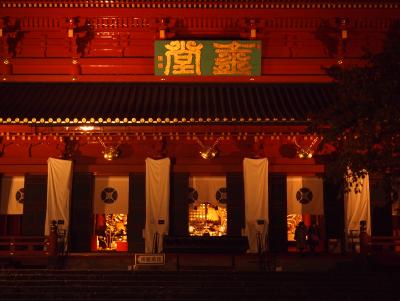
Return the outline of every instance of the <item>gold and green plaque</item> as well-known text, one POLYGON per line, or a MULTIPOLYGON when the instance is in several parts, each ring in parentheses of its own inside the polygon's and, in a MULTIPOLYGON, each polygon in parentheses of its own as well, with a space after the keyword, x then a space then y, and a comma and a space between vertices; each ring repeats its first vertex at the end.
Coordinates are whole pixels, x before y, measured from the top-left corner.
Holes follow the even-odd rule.
POLYGON ((155 41, 155 75, 164 76, 257 76, 261 74, 261 41, 257 40, 160 40, 155 41))

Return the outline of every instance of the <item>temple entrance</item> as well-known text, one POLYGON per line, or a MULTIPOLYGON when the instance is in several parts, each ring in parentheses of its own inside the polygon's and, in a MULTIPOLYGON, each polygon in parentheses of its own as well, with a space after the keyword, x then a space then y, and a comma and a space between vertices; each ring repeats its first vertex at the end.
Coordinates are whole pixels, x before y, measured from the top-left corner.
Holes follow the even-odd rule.
POLYGON ((96 237, 96 251, 128 251, 127 234, 127 214, 97 214, 95 219, 96 221, 95 233, 96 237))
POLYGON ((319 251, 323 250, 324 232, 324 220, 323 216, 324 212, 323 201, 323 182, 321 178, 316 177, 288 176, 287 179, 287 231, 288 251, 293 252, 297 251, 296 246, 296 242, 295 231, 300 222, 303 222, 305 226, 306 250, 319 251))
POLYGON ((227 211, 226 206, 220 206, 214 205, 207 202, 198 205, 191 204, 189 207, 189 236, 222 236, 227 234, 227 211))
POLYGON ((128 251, 127 233, 128 215, 128 204, 129 182, 129 178, 121 176, 111 176, 107 177, 99 176, 95 178, 95 187, 93 203, 94 217, 94 233, 92 239, 92 251, 113 251, 124 252, 128 251))
POLYGON ((313 234, 318 236, 318 243, 315 249, 315 251, 319 252, 324 250, 324 239, 325 235, 324 226, 324 215, 299 214, 287 214, 287 230, 288 252, 297 252, 296 246, 295 233, 296 228, 300 222, 303 222, 307 229, 307 241, 309 238, 310 232, 310 228, 313 226, 315 230, 313 234))
POLYGON ((222 236, 227 235, 227 222, 228 224, 227 212, 226 177, 200 177, 194 176, 189 179, 190 188, 189 189, 189 208, 188 213, 189 227, 188 231, 190 236, 222 236))

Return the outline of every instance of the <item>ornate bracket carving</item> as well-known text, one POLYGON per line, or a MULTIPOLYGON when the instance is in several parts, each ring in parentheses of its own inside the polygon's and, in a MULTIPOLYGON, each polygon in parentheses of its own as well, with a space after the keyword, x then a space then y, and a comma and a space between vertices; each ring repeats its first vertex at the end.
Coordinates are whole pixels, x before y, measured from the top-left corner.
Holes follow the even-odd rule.
POLYGON ((348 30, 348 25, 349 21, 345 18, 338 18, 337 21, 337 26, 339 31, 338 48, 337 63, 340 64, 338 65, 343 64, 346 51, 346 47, 348 35, 347 28, 348 30))
POLYGON ((23 38, 25 32, 21 30, 20 19, 13 19, 9 17, 3 17, 1 20, 1 35, 3 43, 2 44, 2 50, 4 58, 6 59, 9 57, 15 57, 17 53, 17 49, 19 44, 23 38))
POLYGON ((6 143, 4 137, 0 137, 0 157, 2 157, 4 155, 5 151, 6 148, 11 145, 15 143, 14 142, 10 142, 6 143))
POLYGON ((57 149, 61 152, 60 153, 59 157, 62 159, 72 159, 74 156, 79 150, 79 143, 76 141, 71 140, 69 137, 63 137, 62 142, 57 145, 57 149))
POLYGON ((80 19, 80 17, 75 17, 67 20, 68 24, 68 30, 67 35, 70 40, 72 56, 74 58, 82 57, 84 56, 90 41, 94 38, 95 33, 90 19, 80 19))
POLYGON ((336 26, 331 25, 329 20, 322 20, 321 23, 317 29, 315 33, 316 38, 324 45, 326 53, 329 57, 334 57, 337 55, 338 49, 338 42, 339 40, 337 28, 336 26))
POLYGON ((328 57, 337 57, 337 63, 342 65, 346 50, 346 41, 348 37, 348 33, 347 30, 349 21, 345 18, 337 18, 334 22, 334 26, 332 21, 326 20, 322 20, 322 21, 315 34, 316 38, 322 42, 325 47, 328 57))
POLYGON ((175 19, 163 18, 157 18, 159 19, 155 19, 155 22, 154 26, 158 31, 159 37, 157 38, 162 39, 169 39, 175 36, 175 34, 173 31, 176 21, 175 19))
POLYGON ((257 139, 255 138, 253 143, 252 146, 251 157, 255 159, 261 158, 265 157, 265 154, 263 141, 260 141, 257 137, 257 139))
POLYGON ((249 22, 250 35, 250 39, 256 39, 257 33, 257 24, 258 22, 254 19, 250 19, 249 22))
POLYGON ((256 39, 259 32, 259 30, 262 26, 261 21, 258 19, 248 18, 250 19, 246 19, 243 21, 239 23, 241 23, 240 28, 241 26, 241 36, 244 36, 249 39, 256 39))
POLYGON ((154 159, 161 159, 166 157, 168 152, 167 147, 167 140, 165 137, 161 137, 160 135, 160 140, 155 140, 151 145, 151 149, 149 152, 149 156, 154 159))

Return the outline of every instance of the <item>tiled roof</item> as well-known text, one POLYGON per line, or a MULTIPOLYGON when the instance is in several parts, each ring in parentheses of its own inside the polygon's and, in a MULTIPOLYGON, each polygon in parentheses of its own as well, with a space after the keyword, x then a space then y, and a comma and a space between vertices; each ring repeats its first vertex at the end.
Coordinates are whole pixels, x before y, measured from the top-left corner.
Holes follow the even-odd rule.
POLYGON ((0 124, 31 124, 42 123, 50 125, 64 123, 134 124, 139 123, 153 124, 176 123, 268 123, 272 122, 295 123, 303 123, 308 120, 310 116, 332 102, 333 96, 332 84, 244 84, 232 83, 228 84, 196 83, 185 84, 181 83, 172 84, 150 83, 1 83, 0 88, 0 124))

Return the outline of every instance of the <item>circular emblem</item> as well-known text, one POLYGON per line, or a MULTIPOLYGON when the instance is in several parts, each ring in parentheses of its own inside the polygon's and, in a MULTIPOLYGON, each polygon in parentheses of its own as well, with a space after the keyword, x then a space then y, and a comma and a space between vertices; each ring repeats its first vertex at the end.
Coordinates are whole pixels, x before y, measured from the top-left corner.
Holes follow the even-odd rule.
POLYGON ((222 204, 226 204, 227 202, 227 192, 225 187, 221 187, 221 189, 220 187, 216 193, 216 198, 218 202, 222 204))
POLYGON ((302 204, 307 204, 311 202, 313 197, 313 193, 312 192, 309 188, 303 187, 297 191, 296 196, 297 201, 298 201, 302 204))
POLYGON ((190 187, 189 188, 188 199, 189 203, 194 203, 198 198, 198 193, 194 188, 190 187))
POLYGON ((114 188, 110 187, 105 187, 101 193, 101 198, 103 202, 107 204, 111 204, 115 202, 116 201, 118 197, 118 193, 114 188))
POLYGON ((19 203, 23 204, 24 202, 24 188, 20 188, 16 193, 15 198, 16 196, 16 201, 19 203))

